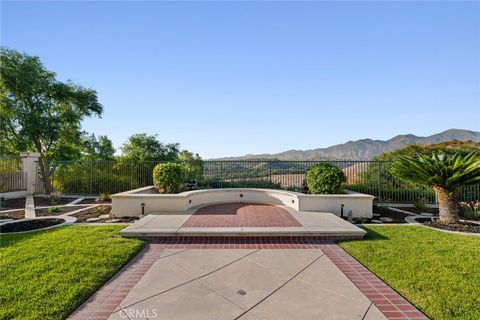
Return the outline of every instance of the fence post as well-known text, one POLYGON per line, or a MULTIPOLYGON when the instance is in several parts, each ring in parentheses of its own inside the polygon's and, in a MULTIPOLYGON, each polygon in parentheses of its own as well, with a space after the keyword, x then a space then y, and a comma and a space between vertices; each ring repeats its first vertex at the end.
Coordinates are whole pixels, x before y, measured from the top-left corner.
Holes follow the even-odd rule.
POLYGON ((90 177, 89 181, 90 179, 89 190, 90 190, 89 193, 91 195, 93 194, 92 190, 93 186, 93 180, 92 182, 93 176, 93 161, 90 161, 90 177))
POLYGON ((377 167, 378 171, 377 174, 378 180, 377 184, 378 190, 378 197, 380 203, 381 201, 381 186, 380 182, 381 176, 381 165, 380 161, 377 161, 377 167))
POLYGON ((36 163, 40 157, 40 153, 36 152, 21 152, 20 157, 22 161, 22 170, 26 177, 26 189, 28 195, 32 195, 35 193, 36 187, 35 185, 37 180, 37 167, 36 163))

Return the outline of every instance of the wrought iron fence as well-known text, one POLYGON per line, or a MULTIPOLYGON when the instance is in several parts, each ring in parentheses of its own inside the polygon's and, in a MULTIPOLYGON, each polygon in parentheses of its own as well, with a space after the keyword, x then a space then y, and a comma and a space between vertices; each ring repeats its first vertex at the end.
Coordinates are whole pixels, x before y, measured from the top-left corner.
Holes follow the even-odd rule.
MULTIPOLYGON (((379 202, 405 203, 423 202, 428 203, 436 203, 436 193, 430 188, 398 181, 388 172, 392 162, 383 161, 253 161, 200 161, 184 162, 187 168, 187 180, 196 180, 200 189, 247 187, 260 188, 283 189, 301 191, 305 179, 306 171, 312 166, 319 163, 326 162, 339 167, 345 174, 347 178, 346 188, 350 190, 374 195, 379 202)), ((153 184, 152 173, 154 166, 160 162, 155 161, 133 162, 111 161, 80 161, 78 162, 53 162, 49 169, 51 175, 52 189, 65 194, 97 195, 102 192, 115 193, 129 190, 153 184)), ((464 187, 460 194, 460 200, 467 201, 480 200, 480 185, 464 187)))
POLYGON ((23 170, 21 160, 18 158, 0 158, 0 193, 4 192, 8 192, 26 190, 26 176, 23 170))

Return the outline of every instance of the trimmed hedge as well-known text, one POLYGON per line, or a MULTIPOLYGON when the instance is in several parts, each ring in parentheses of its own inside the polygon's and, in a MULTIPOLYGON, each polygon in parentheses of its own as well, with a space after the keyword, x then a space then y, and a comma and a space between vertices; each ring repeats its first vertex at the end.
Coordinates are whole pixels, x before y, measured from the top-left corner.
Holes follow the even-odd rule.
POLYGON ((185 165, 178 163, 169 162, 167 163, 163 163, 156 165, 153 171, 153 181, 156 188, 158 189, 159 193, 179 193, 183 186, 184 181, 186 177, 186 169, 185 165))
POLYGON ((327 163, 322 163, 313 166, 309 168, 306 175, 307 185, 308 189, 311 194, 335 194, 342 193, 343 189, 341 185, 347 181, 346 177, 342 170, 337 167, 327 163))

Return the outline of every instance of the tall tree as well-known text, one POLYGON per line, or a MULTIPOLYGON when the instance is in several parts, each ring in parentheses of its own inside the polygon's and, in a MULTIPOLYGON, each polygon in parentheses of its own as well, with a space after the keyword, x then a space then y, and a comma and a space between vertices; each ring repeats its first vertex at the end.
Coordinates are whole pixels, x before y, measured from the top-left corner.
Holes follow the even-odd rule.
POLYGON ((92 116, 100 116, 103 110, 102 105, 98 102, 96 90, 88 89, 74 83, 57 81, 55 73, 46 69, 38 57, 32 56, 1 47, 0 52, 0 135, 10 151, 35 151, 41 154, 39 165, 46 193, 51 191, 47 165, 48 159, 67 145, 79 140, 81 136, 81 122, 84 118, 92 116))
POLYGON ((115 149, 111 140, 107 136, 101 135, 97 137, 93 134, 89 135, 85 135, 83 138, 83 156, 91 160, 114 160, 115 149))
POLYGON ((178 143, 168 144, 163 144, 157 139, 157 135, 147 135, 145 132, 140 134, 135 134, 131 135, 121 148, 122 152, 122 158, 126 160, 145 161, 170 161, 177 160, 180 152, 180 148, 178 143))

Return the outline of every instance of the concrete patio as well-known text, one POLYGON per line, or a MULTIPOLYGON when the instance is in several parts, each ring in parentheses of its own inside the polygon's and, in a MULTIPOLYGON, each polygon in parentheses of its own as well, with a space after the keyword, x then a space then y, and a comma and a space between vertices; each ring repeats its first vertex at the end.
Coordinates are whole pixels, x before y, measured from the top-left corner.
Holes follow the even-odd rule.
POLYGON ((230 237, 241 236, 280 236, 323 237, 330 240, 337 239, 354 239, 363 237, 365 231, 331 213, 323 212, 300 211, 284 206, 278 206, 262 204, 236 203, 228 203, 226 204, 219 204, 193 209, 183 213, 170 213, 166 212, 149 214, 123 230, 121 234, 128 237, 156 237, 181 236, 185 237, 200 236, 226 236, 230 237))
POLYGON ((112 320, 123 319, 200 319, 243 320, 274 319, 355 319, 374 320, 387 319, 379 310, 335 265, 320 249, 266 250, 253 249, 249 250, 233 249, 229 250, 207 249, 166 249, 143 277, 133 288, 108 319, 112 320))

